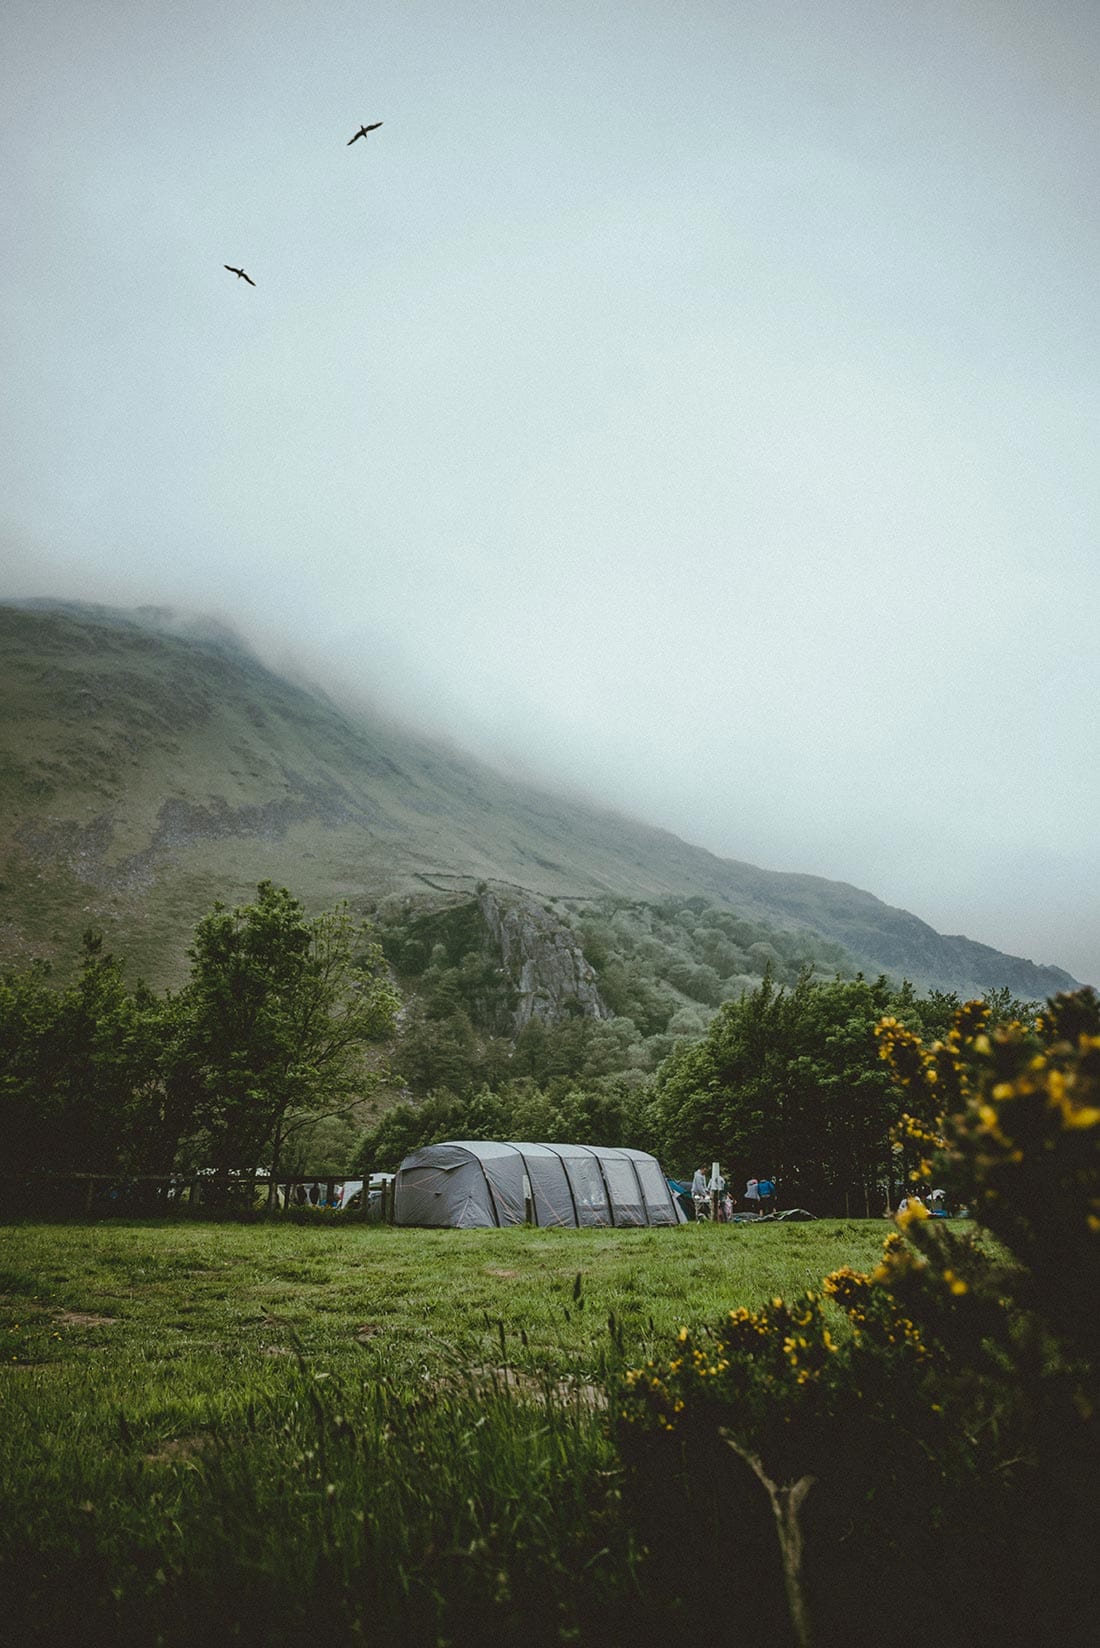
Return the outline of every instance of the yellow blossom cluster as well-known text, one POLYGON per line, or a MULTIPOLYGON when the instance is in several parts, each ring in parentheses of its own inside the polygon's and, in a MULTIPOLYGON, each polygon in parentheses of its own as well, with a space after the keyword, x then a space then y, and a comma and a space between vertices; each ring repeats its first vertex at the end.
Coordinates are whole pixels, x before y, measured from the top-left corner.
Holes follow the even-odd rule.
POLYGON ((1028 1209, 1062 1210, 1076 1204, 1078 1225, 1091 1239, 1100 1236, 1100 1040, 1095 999, 1089 991, 1054 998, 1046 1011, 1028 1025, 1018 1018, 991 1028, 987 1004, 972 1000, 959 1009, 945 1040, 926 1050, 913 1032, 893 1018, 884 1018, 877 1027, 880 1054, 918 1102, 916 1115, 905 1114, 893 1132, 895 1152, 919 1151, 918 1175, 928 1176, 933 1158, 958 1181, 974 1180, 974 1191, 966 1196, 1007 1240, 1013 1224, 1023 1229, 1028 1209))
POLYGON ((879 1058, 890 1063, 898 1079, 909 1085, 922 1080, 932 1085, 935 1080, 935 1057, 922 1046, 919 1036, 893 1016, 885 1016, 876 1026, 879 1058))
POLYGON ((933 1152, 943 1148, 945 1143, 941 1128, 905 1112, 891 1131, 895 1150, 901 1150, 905 1144, 911 1144, 926 1152, 933 1152))
POLYGON ((619 1418, 626 1423, 665 1432, 674 1430, 680 1416, 700 1403, 726 1405, 745 1387, 749 1373, 776 1397, 784 1389, 793 1394, 815 1384, 841 1348, 823 1320, 821 1293, 810 1290, 790 1304, 778 1296, 756 1311, 741 1307, 729 1312, 713 1333, 694 1335, 685 1327, 677 1333, 676 1354, 662 1368, 650 1362, 625 1374, 620 1389, 619 1418))
POLYGON ((882 1346, 903 1347, 923 1359, 928 1353, 917 1326, 892 1293, 890 1286, 904 1276, 921 1270, 926 1262, 893 1233, 884 1244, 882 1261, 870 1275, 844 1267, 825 1278, 824 1288, 847 1315, 857 1340, 865 1336, 882 1346))
MULTIPOLYGON (((676 1416, 684 1410, 684 1400, 671 1389, 668 1379, 658 1372, 656 1363, 650 1360, 642 1368, 628 1369, 622 1377, 619 1416, 623 1422, 632 1423, 645 1418, 659 1430, 670 1432, 675 1428, 676 1416)), ((672 1377, 681 1364, 676 1362, 667 1371, 672 1377)))

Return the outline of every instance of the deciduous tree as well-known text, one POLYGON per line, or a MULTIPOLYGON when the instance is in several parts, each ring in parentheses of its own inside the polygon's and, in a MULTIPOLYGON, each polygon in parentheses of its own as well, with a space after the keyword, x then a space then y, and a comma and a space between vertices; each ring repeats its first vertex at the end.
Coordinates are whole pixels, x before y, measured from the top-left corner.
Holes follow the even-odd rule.
POLYGON ((310 919, 291 892, 263 881, 252 904, 230 910, 219 903, 198 925, 191 950, 192 976, 185 994, 188 1026, 183 1053, 197 1087, 196 1116, 204 1155, 221 1173, 268 1163, 277 1173, 286 1138, 324 1115, 346 1113, 374 1084, 363 1057, 368 1044, 390 1032, 400 1000, 387 977, 380 948, 366 929, 356 924, 344 906, 310 919))

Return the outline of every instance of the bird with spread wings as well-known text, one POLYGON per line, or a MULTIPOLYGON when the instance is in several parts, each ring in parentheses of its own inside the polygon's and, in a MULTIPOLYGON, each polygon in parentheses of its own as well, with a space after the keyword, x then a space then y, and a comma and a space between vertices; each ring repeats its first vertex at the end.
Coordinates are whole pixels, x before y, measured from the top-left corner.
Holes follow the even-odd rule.
MULTIPOLYGON (((361 124, 360 128, 348 142, 346 146, 350 146, 361 137, 365 139, 369 133, 379 128, 383 124, 382 120, 369 124, 361 124)), ((256 283, 251 278, 243 269, 229 265, 223 265, 225 269, 255 287, 256 283)))

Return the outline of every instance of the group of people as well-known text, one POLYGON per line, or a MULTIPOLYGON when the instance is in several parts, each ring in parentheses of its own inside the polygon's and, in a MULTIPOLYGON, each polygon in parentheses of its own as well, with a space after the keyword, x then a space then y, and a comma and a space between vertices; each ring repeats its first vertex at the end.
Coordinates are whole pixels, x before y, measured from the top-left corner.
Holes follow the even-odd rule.
MULTIPOLYGON (((705 1168, 700 1167, 694 1172, 691 1189, 696 1218, 710 1218, 715 1208, 719 1222, 728 1222, 734 1218, 735 1201, 716 1162, 708 1178, 705 1168)), ((743 1199, 745 1205, 742 1217, 763 1217, 775 1212, 776 1187, 773 1179, 752 1177, 747 1182, 743 1199)))
POLYGON ((923 1206, 927 1212, 935 1216, 948 1216, 948 1210, 945 1190, 939 1188, 922 1191, 917 1186, 911 1186, 900 1198, 896 1211, 901 1214, 911 1207, 923 1206))

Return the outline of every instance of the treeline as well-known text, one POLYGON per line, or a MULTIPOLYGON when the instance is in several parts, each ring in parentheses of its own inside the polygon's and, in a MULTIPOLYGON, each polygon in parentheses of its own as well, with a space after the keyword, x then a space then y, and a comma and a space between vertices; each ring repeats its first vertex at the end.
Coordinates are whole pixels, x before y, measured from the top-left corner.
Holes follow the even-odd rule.
MULTIPOLYGON (((394 1169, 411 1149, 447 1138, 524 1138, 634 1146, 652 1151, 675 1177, 719 1159, 736 1192, 749 1174, 778 1179, 782 1202, 822 1213, 878 1213, 912 1164, 891 1145, 891 1131, 903 1108, 901 1089, 877 1051, 874 1026, 888 1015, 928 1040, 946 1035, 959 1004, 953 994, 918 995, 910 985, 833 976, 760 957, 764 972, 677 1034, 670 1013, 657 1050, 633 1017, 534 1019, 510 1035, 511 990, 467 906, 416 919, 382 919, 378 930, 354 921, 345 907, 311 918, 288 891, 263 882, 253 903, 231 910, 218 903, 194 930, 188 981, 180 991, 154 996, 88 933, 76 980, 59 986, 43 964, 0 976, 0 1129, 7 1173, 79 1171, 135 1175, 204 1171, 223 1177, 242 1172, 355 1174, 394 1169), (365 1102, 383 1093, 388 1106, 374 1127, 364 1127, 365 1102)), ((598 963, 601 988, 655 979, 657 933, 669 922, 690 938, 695 967, 737 964, 735 921, 700 902, 653 910, 628 907, 585 918, 585 941, 598 963)), ((1028 1016, 1032 1008, 1002 992, 989 1002, 993 1023, 1028 1016)))
MULTIPOLYGON (((757 985, 716 1010, 704 1035, 678 1040, 652 1076, 621 1070, 584 1076, 562 1073, 540 1083, 529 1072, 515 1073, 525 1032, 518 1038, 508 1080, 461 1093, 443 1085, 418 1102, 397 1104, 364 1138, 356 1170, 392 1170, 415 1147, 449 1138, 516 1138, 627 1145, 652 1151, 673 1175, 689 1177, 693 1167, 719 1159, 736 1189, 750 1174, 778 1179, 784 1205, 802 1205, 818 1213, 862 1215, 881 1212, 885 1198, 893 1202, 912 1169, 914 1154, 891 1139, 904 1105, 901 1088, 879 1054, 874 1028, 883 1017, 894 1017, 931 1041, 947 1035, 960 1004, 953 992, 919 996, 911 985, 862 979, 824 981, 805 971, 792 986, 781 985, 767 972, 757 985)), ((992 994, 987 1005, 994 1024, 1033 1017, 1034 1009, 1003 990, 992 994)), ((547 1041, 592 1024, 591 1040, 579 1036, 577 1046, 591 1048, 616 1026, 582 1019, 544 1028, 547 1041)))
POLYGON ((343 1125, 376 1079, 366 1064, 367 1048, 391 1032, 399 1003, 377 942, 343 907, 310 919, 290 892, 264 882, 252 904, 231 910, 218 903, 195 929, 187 985, 158 998, 143 983, 127 984, 123 965, 93 932, 86 934, 76 981, 58 988, 44 963, 0 976, 0 1132, 7 1173, 68 1170, 136 1175, 205 1169, 220 1175, 263 1168, 292 1172, 296 1142, 326 1121, 343 1125))

